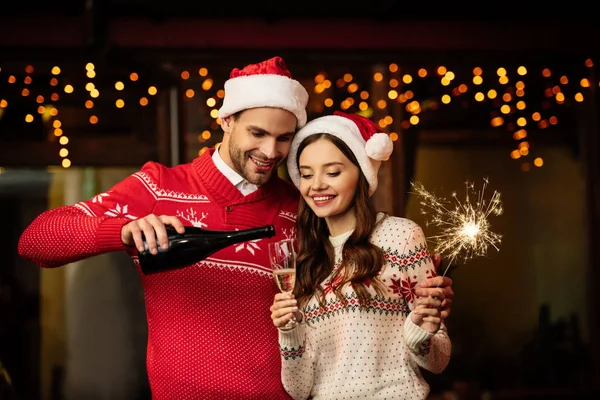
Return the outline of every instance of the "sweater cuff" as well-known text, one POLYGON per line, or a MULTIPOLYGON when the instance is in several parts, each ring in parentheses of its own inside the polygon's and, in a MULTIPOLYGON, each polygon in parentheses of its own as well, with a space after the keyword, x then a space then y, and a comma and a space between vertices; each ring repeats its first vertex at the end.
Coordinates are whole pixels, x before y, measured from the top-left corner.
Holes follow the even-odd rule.
POLYGON ((433 335, 432 333, 428 332, 415 324, 412 320, 410 313, 406 319, 403 325, 404 338, 406 343, 408 347, 414 350, 418 349, 420 344, 430 339, 433 335))
POLYGON ((107 218, 101 222, 98 226, 96 234, 96 243, 99 249, 103 252, 108 252, 126 250, 128 247, 121 241, 121 231, 123 226, 132 220, 121 218, 107 218))
POLYGON ((303 345, 305 339, 306 327, 306 323, 301 323, 295 328, 287 331, 279 330, 279 343, 281 348, 296 349, 303 345))

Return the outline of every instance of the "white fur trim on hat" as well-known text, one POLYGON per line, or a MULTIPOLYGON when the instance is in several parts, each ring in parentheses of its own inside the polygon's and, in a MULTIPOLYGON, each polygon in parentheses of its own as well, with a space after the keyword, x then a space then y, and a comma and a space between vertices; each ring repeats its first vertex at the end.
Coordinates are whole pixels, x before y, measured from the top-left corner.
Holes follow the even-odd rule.
MULTIPOLYGON (((300 182, 300 173, 297 166, 297 154, 299 146, 306 137, 316 134, 324 133, 328 133, 343 140, 353 152, 366 179, 369 184, 369 195, 371 195, 376 191, 378 184, 378 172, 381 164, 381 160, 369 157, 367 148, 374 147, 377 151, 373 151, 373 155, 380 155, 382 149, 387 155, 389 148, 388 144, 380 146, 384 139, 378 138, 368 146, 355 123, 346 117, 334 115, 328 115, 313 120, 306 124, 306 126, 299 130, 292 140, 290 151, 288 155, 287 164, 288 172, 293 183, 299 188, 300 182)), ((376 136, 381 134, 375 134, 369 142, 376 136)), ((387 140, 392 143, 386 133, 387 140)))
POLYGON ((307 118, 306 108, 308 101, 308 94, 305 88, 297 81, 282 75, 268 74, 252 75, 240 76, 227 80, 224 85, 225 95, 222 106, 219 110, 218 117, 222 119, 243 110, 262 107, 268 107, 281 108, 291 112, 297 117, 297 127, 300 128, 306 124, 307 118))

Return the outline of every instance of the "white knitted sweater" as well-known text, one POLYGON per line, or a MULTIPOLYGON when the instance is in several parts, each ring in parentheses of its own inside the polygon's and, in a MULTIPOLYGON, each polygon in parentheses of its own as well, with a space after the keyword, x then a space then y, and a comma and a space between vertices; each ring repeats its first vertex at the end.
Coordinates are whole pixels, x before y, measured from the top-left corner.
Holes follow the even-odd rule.
MULTIPOLYGON (((279 332, 282 366, 282 382, 288 393, 295 399, 395 399, 427 399, 429 388, 420 371, 420 367, 436 373, 441 373, 449 362, 451 350, 450 340, 444 326, 433 335, 413 324, 408 314, 415 306, 414 287, 419 281, 436 275, 422 229, 411 220, 387 216, 372 235, 372 242, 384 249, 386 261, 378 277, 385 287, 385 295, 381 297, 369 286, 373 299, 372 304, 361 310, 358 306, 357 296, 349 285, 344 291, 347 305, 338 300, 332 290, 331 276, 321 284, 327 293, 325 307, 320 309, 317 300, 313 297, 303 310, 306 318, 293 332, 279 332)), ((336 260, 341 260, 343 245, 352 231, 336 237, 329 237, 336 251, 336 260)))

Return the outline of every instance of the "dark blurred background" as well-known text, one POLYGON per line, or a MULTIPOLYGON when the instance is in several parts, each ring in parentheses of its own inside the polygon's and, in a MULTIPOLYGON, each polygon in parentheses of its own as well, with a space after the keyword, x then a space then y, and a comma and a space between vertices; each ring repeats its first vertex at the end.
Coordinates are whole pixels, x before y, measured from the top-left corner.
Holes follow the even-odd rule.
MULTIPOLYGON (((145 372, 146 331, 143 294, 133 263, 123 254, 108 254, 52 270, 42 270, 17 256, 18 235, 37 215, 47 209, 84 200, 107 189, 151 159, 169 165, 187 162, 222 140, 217 111, 223 96, 223 85, 231 69, 279 55, 310 93, 309 119, 341 109, 369 116, 395 141, 395 153, 382 167, 376 202, 379 209, 418 221, 431 236, 409 184, 417 180, 441 194, 461 193, 466 179, 480 186, 484 177, 490 178, 489 189, 501 191, 506 213, 490 222, 504 238, 500 249, 451 270, 456 296, 448 326, 453 343, 452 363, 442 375, 426 376, 432 387, 431 399, 581 399, 599 396, 599 276, 600 169, 598 123, 599 24, 590 7, 573 1, 554 6, 509 1, 489 4, 381 1, 351 3, 330 1, 224 3, 175 0, 35 1, 4 1, 0 7, 0 232, 0 369, 19 399, 150 399, 145 372)), ((0 383, 0 399, 10 398, 0 383)))

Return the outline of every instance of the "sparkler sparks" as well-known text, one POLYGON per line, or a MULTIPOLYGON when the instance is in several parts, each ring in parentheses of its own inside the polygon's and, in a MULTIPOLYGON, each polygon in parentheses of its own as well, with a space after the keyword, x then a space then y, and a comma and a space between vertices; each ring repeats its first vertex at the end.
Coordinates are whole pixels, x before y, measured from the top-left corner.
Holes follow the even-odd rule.
POLYGON ((500 192, 494 191, 489 199, 485 199, 485 190, 489 182, 486 177, 480 190, 476 192, 474 184, 469 182, 465 182, 465 199, 461 202, 458 198, 456 192, 452 193, 453 201, 438 197, 427 191, 421 183, 411 183, 416 195, 420 197, 420 203, 423 207, 420 211, 425 215, 430 217, 426 224, 436 226, 439 230, 438 235, 429 237, 436 242, 435 251, 450 260, 444 272, 443 277, 456 258, 465 262, 474 257, 486 255, 489 247, 493 247, 498 251, 502 236, 491 231, 491 226, 488 220, 489 215, 500 216, 503 211, 500 192))

